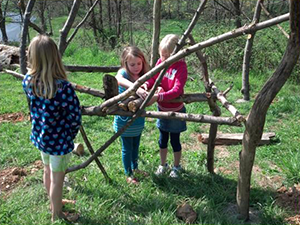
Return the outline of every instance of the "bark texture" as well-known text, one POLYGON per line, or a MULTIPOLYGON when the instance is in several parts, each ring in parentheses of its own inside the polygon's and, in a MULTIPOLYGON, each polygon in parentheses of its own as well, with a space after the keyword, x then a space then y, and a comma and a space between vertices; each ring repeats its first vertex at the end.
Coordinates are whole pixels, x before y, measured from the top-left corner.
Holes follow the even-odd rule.
POLYGON ((243 147, 240 153, 240 164, 237 191, 237 195, 236 197, 240 215, 240 218, 244 220, 249 220, 250 190, 252 169, 255 157, 256 148, 262 136, 267 112, 270 105, 277 94, 290 76, 295 65, 299 57, 300 41, 300 1, 296 0, 290 0, 290 25, 291 33, 285 53, 278 67, 274 73, 264 86, 257 96, 246 122, 246 129, 243 138, 243 147))

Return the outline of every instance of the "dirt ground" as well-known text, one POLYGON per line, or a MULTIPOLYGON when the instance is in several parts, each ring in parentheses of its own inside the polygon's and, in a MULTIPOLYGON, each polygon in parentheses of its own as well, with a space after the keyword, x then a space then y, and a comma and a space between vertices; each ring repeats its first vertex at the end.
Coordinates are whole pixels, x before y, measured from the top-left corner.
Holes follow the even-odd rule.
POLYGON ((9 113, 0 115, 0 123, 7 122, 21 122, 25 120, 28 120, 29 118, 30 117, 21 112, 17 112, 15 113, 9 113))
POLYGON ((282 207, 289 210, 293 216, 286 218, 286 221, 290 222, 291 224, 295 224, 300 225, 300 184, 295 184, 294 186, 287 189, 285 186, 283 186, 277 190, 277 194, 276 203, 282 207))
POLYGON ((13 167, 2 170, 0 170, 0 196, 4 198, 8 197, 15 187, 16 188, 23 181, 25 177, 34 173, 43 168, 43 164, 41 160, 37 160, 26 168, 13 167))

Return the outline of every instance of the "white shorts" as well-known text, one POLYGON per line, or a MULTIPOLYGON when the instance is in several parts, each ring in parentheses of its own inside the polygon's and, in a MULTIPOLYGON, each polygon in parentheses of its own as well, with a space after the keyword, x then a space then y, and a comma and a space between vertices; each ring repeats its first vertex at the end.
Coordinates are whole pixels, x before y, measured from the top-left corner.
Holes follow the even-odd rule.
POLYGON ((56 172, 65 172, 68 167, 68 163, 69 163, 71 157, 71 153, 69 153, 65 155, 53 155, 47 154, 41 151, 41 155, 42 159, 44 165, 50 165, 50 167, 51 171, 56 172))

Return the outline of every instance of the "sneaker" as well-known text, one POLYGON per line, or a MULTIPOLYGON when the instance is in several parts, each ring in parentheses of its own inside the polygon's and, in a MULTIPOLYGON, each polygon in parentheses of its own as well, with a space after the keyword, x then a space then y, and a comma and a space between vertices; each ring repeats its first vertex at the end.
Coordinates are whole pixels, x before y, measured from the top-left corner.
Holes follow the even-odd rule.
POLYGON ((183 169, 182 168, 180 165, 176 167, 174 165, 171 171, 169 176, 173 178, 178 178, 183 169))
POLYGON ((169 169, 168 164, 165 164, 165 166, 159 165, 159 166, 155 173, 156 176, 160 176, 164 174, 164 172, 165 174, 168 169, 169 169))

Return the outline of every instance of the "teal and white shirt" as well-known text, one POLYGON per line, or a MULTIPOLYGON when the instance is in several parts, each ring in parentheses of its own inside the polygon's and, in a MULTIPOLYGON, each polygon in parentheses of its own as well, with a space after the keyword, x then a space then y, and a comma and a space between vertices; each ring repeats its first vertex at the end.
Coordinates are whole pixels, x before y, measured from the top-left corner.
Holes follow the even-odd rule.
MULTIPOLYGON (((144 126, 145 122, 145 118, 141 117, 138 117, 131 126, 129 126, 121 136, 124 137, 134 137, 138 136, 142 133, 144 126)), ((127 123, 127 121, 131 119, 133 117, 121 116, 118 115, 114 117, 113 127, 116 133, 117 132, 127 123)), ((120 69, 117 74, 121 74, 124 78, 129 80, 129 76, 125 70, 124 69, 120 69)), ((124 87, 120 86, 119 87, 119 94, 125 91, 126 90, 124 87)))

